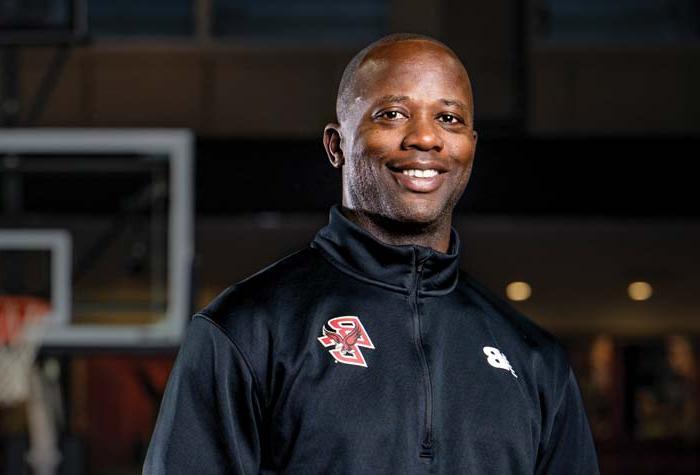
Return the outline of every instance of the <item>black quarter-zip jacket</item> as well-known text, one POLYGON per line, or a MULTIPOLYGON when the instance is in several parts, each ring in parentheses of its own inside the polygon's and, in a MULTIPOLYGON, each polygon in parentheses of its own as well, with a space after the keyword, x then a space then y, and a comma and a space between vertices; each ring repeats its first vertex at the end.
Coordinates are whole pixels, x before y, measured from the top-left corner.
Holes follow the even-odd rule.
POLYGON ((266 473, 305 474, 598 474, 596 454, 577 384, 564 352, 555 339, 459 270, 459 238, 453 229, 447 254, 417 245, 396 246, 383 243, 347 219, 336 205, 331 210, 329 224, 318 232, 311 245, 227 289, 192 319, 170 376, 144 466, 144 474, 243 474, 266 473))

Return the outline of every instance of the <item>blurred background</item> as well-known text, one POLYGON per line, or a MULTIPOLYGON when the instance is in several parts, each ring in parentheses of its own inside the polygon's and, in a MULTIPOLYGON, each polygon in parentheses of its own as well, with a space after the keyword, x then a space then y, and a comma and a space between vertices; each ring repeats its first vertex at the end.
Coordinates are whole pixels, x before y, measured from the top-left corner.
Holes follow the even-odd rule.
POLYGON ((0 473, 139 474, 169 370, 189 316, 227 286, 306 244, 326 221, 329 207, 340 200, 340 176, 328 163, 321 144, 322 126, 333 120, 336 86, 347 60, 369 42, 391 32, 425 33, 447 42, 463 60, 472 77, 479 140, 473 177, 457 210, 455 225, 464 240, 462 267, 558 337, 566 346, 581 386, 604 474, 699 473, 700 215, 696 169, 700 139, 700 3, 693 0, 153 0, 1 0, 0 5, 0 417, 0 473))

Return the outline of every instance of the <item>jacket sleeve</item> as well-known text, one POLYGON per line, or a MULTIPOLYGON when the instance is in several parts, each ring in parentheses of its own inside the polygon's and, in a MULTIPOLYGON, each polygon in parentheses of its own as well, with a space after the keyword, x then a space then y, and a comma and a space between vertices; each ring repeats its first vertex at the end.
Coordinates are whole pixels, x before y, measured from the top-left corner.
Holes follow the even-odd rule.
POLYGON ((168 381, 142 472, 147 475, 166 474, 258 474, 261 454, 260 431, 262 423, 260 399, 254 374, 233 340, 217 325, 205 316, 196 315, 191 322, 168 381))
POLYGON ((551 431, 544 444, 543 448, 538 456, 536 474, 569 474, 594 475, 599 473, 596 451, 581 397, 580 391, 573 371, 569 368, 567 381, 555 414, 551 431))

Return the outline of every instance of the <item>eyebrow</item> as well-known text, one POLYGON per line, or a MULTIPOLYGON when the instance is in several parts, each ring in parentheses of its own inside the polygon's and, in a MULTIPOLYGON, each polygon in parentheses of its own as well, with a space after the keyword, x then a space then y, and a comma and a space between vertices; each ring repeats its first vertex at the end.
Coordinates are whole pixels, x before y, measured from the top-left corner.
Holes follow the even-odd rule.
POLYGON ((467 106, 462 101, 451 99, 441 99, 441 102, 447 106, 454 106, 464 110, 468 110, 467 106))
POLYGON ((380 103, 403 103, 409 101, 409 97, 408 96, 386 95, 382 96, 379 100, 380 103))
MULTIPOLYGON (((409 101, 411 99, 407 96, 387 95, 381 97, 378 102, 381 103, 404 103, 409 101)), ((461 109, 466 111, 468 108, 464 102, 454 99, 448 99, 442 98, 438 100, 447 106, 453 106, 461 109)))

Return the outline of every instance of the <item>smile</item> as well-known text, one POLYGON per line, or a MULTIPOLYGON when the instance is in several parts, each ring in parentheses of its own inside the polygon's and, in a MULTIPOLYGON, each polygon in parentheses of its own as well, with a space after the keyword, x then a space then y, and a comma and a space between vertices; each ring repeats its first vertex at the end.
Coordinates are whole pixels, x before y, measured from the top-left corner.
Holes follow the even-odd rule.
POLYGON ((409 169, 401 171, 403 174, 409 176, 413 177, 426 178, 430 178, 438 175, 439 173, 437 170, 433 169, 422 170, 418 169, 409 169))
POLYGON ((416 193, 430 193, 435 191, 442 185, 446 178, 447 173, 434 169, 416 169, 410 168, 399 170, 390 170, 393 177, 401 187, 408 191, 416 193))

